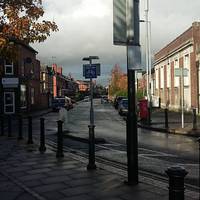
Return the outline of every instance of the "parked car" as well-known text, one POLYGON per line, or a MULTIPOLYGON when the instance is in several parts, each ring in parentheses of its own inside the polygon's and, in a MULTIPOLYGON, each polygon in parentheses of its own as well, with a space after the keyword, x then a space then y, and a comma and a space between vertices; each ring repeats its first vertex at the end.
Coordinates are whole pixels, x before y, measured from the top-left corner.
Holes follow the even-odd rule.
POLYGON ((53 111, 59 111, 60 107, 61 109, 62 107, 67 109, 68 110, 72 109, 73 108, 73 104, 72 103, 71 98, 70 98, 66 96, 64 97, 57 97, 52 100, 52 107, 53 111))
POLYGON ((89 102, 90 101, 90 97, 89 96, 85 96, 83 100, 85 102, 89 102))
POLYGON ((108 96, 106 95, 102 95, 101 98, 101 103, 108 103, 108 96))
POLYGON ((61 97, 57 97, 53 99, 52 102, 52 107, 53 111, 60 111, 58 110, 62 107, 65 107, 65 98, 61 97))
POLYGON ((71 98, 67 97, 66 95, 65 98, 65 107, 68 111, 69 110, 73 108, 73 104, 71 98))
POLYGON ((123 99, 119 102, 118 109, 118 113, 123 116, 126 116, 128 113, 128 99, 123 99))
POLYGON ((114 100, 114 104, 113 104, 116 110, 117 109, 118 109, 119 102, 123 99, 127 99, 126 98, 125 96, 117 96, 114 100))

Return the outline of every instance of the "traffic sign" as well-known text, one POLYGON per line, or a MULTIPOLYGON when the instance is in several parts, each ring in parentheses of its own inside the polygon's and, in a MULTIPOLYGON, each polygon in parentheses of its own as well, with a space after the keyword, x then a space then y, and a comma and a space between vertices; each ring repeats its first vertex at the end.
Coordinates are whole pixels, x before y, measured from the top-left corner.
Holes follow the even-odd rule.
POLYGON ((89 65, 91 64, 85 64, 87 65, 83 65, 83 75, 86 79, 89 78, 97 78, 97 76, 100 76, 100 64, 93 64, 89 65))
POLYGON ((96 69, 96 67, 89 67, 91 68, 86 68, 85 75, 86 80, 88 78, 97 78, 96 69))

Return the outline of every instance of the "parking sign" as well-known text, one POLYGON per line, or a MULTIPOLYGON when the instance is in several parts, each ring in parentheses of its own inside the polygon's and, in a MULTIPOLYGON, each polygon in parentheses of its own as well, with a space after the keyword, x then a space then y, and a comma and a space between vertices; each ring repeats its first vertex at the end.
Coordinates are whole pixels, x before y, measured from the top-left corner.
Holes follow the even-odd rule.
POLYGON ((89 65, 91 64, 85 64, 87 65, 83 65, 83 75, 86 79, 89 78, 97 78, 97 76, 100 76, 100 64, 93 64, 89 65))

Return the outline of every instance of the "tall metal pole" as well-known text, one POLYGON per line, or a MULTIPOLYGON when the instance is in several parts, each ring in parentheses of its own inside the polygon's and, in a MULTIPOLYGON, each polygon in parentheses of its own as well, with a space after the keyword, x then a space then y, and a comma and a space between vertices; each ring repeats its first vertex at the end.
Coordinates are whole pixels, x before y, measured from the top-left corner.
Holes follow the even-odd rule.
POLYGON ((138 184, 138 151, 138 139, 137 124, 136 103, 135 77, 135 71, 138 66, 136 66, 138 60, 138 56, 140 56, 139 31, 139 0, 132 0, 133 2, 133 9, 134 7, 133 13, 131 13, 133 16, 133 22, 132 27, 134 31, 134 39, 132 44, 128 37, 127 46, 127 61, 128 83, 128 110, 126 135, 127 135, 126 139, 127 145, 127 166, 128 182, 126 182, 130 185, 134 185, 138 184))
MULTIPOLYGON (((89 162, 87 166, 88 171, 89 170, 94 169, 96 169, 95 160, 95 145, 94 128, 95 128, 94 123, 94 118, 93 101, 93 85, 92 78, 90 78, 90 105, 91 103, 90 108, 90 125, 88 126, 89 128, 89 162)), ((92 65, 92 59, 91 58, 89 59, 90 65, 90 69, 92 65)))
POLYGON ((146 38, 145 36, 146 40, 145 39, 146 46, 145 44, 146 48, 145 50, 146 52, 146 69, 147 81, 146 85, 147 83, 146 89, 147 87, 147 98, 149 103, 149 60, 150 62, 149 55, 149 21, 148 17, 149 5, 149 0, 146 0, 145 10, 145 14, 146 30, 146 38))
POLYGON ((151 21, 147 22, 149 23, 149 28, 148 26, 149 30, 148 35, 149 33, 148 42, 149 40, 148 45, 149 50, 148 48, 149 62, 149 86, 148 84, 149 91, 149 95, 150 105, 151 107, 151 100, 152 102, 151 95, 151 87, 150 89, 151 81, 151 69, 152 65, 151 54, 151 21))
MULTIPOLYGON (((93 103, 93 85, 92 78, 90 78, 90 92, 91 90, 90 97, 91 104, 90 109, 90 124, 91 126, 94 125, 94 118, 93 103)), ((92 65, 92 60, 90 58, 90 69, 92 65)))
POLYGON ((136 100, 135 95, 136 97, 135 86, 135 70, 131 69, 128 69, 128 107, 129 113, 128 111, 127 126, 127 138, 126 136, 127 142, 127 159, 128 179, 128 184, 129 184, 133 185, 138 184, 138 143, 137 124, 136 105, 136 100))
POLYGON ((181 71, 181 78, 182 92, 181 104, 182 110, 182 128, 184 128, 184 76, 183 72, 184 74, 183 69, 184 69, 182 66, 181 71))

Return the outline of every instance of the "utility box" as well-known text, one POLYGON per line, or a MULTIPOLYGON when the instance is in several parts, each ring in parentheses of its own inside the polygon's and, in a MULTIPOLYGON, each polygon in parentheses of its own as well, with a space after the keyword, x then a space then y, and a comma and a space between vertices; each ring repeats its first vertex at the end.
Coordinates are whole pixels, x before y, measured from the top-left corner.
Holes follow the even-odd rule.
POLYGON ((143 99, 139 101, 139 116, 141 120, 147 120, 148 116, 148 100, 144 99, 143 99))

